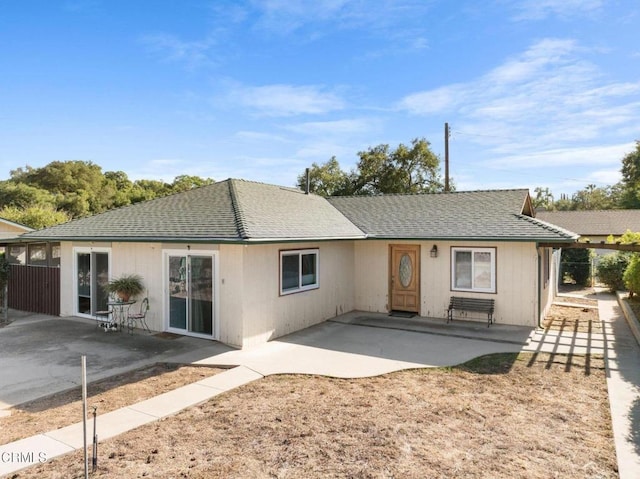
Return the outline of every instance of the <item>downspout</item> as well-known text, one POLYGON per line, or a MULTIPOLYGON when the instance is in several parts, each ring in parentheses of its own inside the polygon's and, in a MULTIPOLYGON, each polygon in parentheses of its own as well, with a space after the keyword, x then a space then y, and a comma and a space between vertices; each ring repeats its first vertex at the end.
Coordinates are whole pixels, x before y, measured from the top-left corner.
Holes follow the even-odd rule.
POLYGON ((541 313, 540 315, 541 309, 541 290, 542 264, 542 260, 538 244, 536 244, 537 258, 538 267, 537 282, 537 327, 542 329, 541 313))

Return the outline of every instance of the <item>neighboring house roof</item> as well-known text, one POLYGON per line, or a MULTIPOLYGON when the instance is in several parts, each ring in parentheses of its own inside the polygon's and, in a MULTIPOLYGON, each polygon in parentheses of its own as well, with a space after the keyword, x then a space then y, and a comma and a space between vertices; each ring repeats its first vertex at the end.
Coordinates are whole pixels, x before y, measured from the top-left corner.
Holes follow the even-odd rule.
POLYGON ((5 225, 15 229, 21 230, 26 232, 33 231, 34 231, 34 229, 22 224, 3 218, 0 217, 0 225, 5 225))
POLYGON ((308 195, 297 189, 240 180, 230 179, 184 192, 116 209, 23 235, 22 240, 39 239, 43 240, 150 241, 219 241, 323 239, 364 237, 363 233, 327 202, 324 198, 314 195, 308 195))
POLYGON ((540 211, 536 213, 536 218, 555 224, 576 232, 585 237, 594 236, 610 236, 608 235, 620 236, 629 230, 636 232, 640 232, 640 209, 627 209, 625 210, 598 210, 564 211, 540 211))
POLYGON ((528 190, 509 190, 359 197, 333 197, 328 199, 296 189, 248 181, 230 179, 181 193, 120 208, 23 235, 21 241, 45 240, 128 241, 191 241, 195 242, 254 241, 282 241, 340 239, 389 238, 548 241, 575 241, 575 234, 531 217, 532 211, 528 190))
POLYGON ((0 218, 0 239, 14 238, 15 237, 21 235, 26 232, 34 231, 33 229, 27 226, 8 220, 4 218, 0 218))
POLYGON ((484 240, 575 241, 578 235, 553 225, 531 218, 532 210, 528 190, 520 189, 404 195, 332 197, 328 200, 356 225, 370 237, 383 238, 463 239, 484 240))

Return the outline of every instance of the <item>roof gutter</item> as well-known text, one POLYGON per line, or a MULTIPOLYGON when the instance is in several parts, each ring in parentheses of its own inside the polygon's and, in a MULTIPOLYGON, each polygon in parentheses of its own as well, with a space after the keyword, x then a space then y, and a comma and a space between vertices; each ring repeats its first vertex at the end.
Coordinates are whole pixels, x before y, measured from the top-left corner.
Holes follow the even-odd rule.
POLYGON ((204 244, 208 243, 225 244, 252 244, 306 242, 355 240, 366 239, 366 236, 323 237, 274 238, 250 238, 246 239, 236 238, 223 238, 211 237, 207 238, 197 237, 125 237, 49 237, 44 236, 40 237, 22 237, 0 240, 0 244, 13 244, 47 242, 107 242, 136 243, 152 242, 153 243, 195 243, 204 244))

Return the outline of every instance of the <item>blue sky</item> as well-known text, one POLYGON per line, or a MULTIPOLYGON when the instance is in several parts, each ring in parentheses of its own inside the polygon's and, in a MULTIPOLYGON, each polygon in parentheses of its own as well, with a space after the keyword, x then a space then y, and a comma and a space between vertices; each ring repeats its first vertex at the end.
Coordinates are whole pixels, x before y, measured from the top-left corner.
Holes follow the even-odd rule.
POLYGON ((578 191, 589 184, 604 186, 618 182, 621 160, 640 137, 640 3, 632 0, 125 0, 0 0, 0 179, 8 178, 11 169, 27 165, 38 167, 53 161, 89 160, 106 170, 124 170, 131 179, 171 179, 184 173, 222 180, 231 177, 292 186, 306 167, 336 156, 345 171, 357 164, 357 152, 382 143, 394 146, 422 137, 430 141, 434 152, 444 159, 444 122, 450 124, 450 170, 458 190, 544 186, 556 195, 578 191))

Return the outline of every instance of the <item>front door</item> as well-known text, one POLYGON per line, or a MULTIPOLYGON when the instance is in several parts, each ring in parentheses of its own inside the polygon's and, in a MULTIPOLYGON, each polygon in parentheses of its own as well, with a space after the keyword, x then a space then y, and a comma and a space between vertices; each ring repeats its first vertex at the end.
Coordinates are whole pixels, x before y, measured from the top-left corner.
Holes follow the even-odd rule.
POLYGON ((214 284, 215 256, 210 254, 168 253, 166 257, 166 267, 168 283, 168 312, 169 330, 191 335, 212 338, 216 337, 214 314, 214 284))
POLYGON ((390 245, 390 302, 392 311, 402 311, 419 313, 420 297, 420 245, 390 245))

